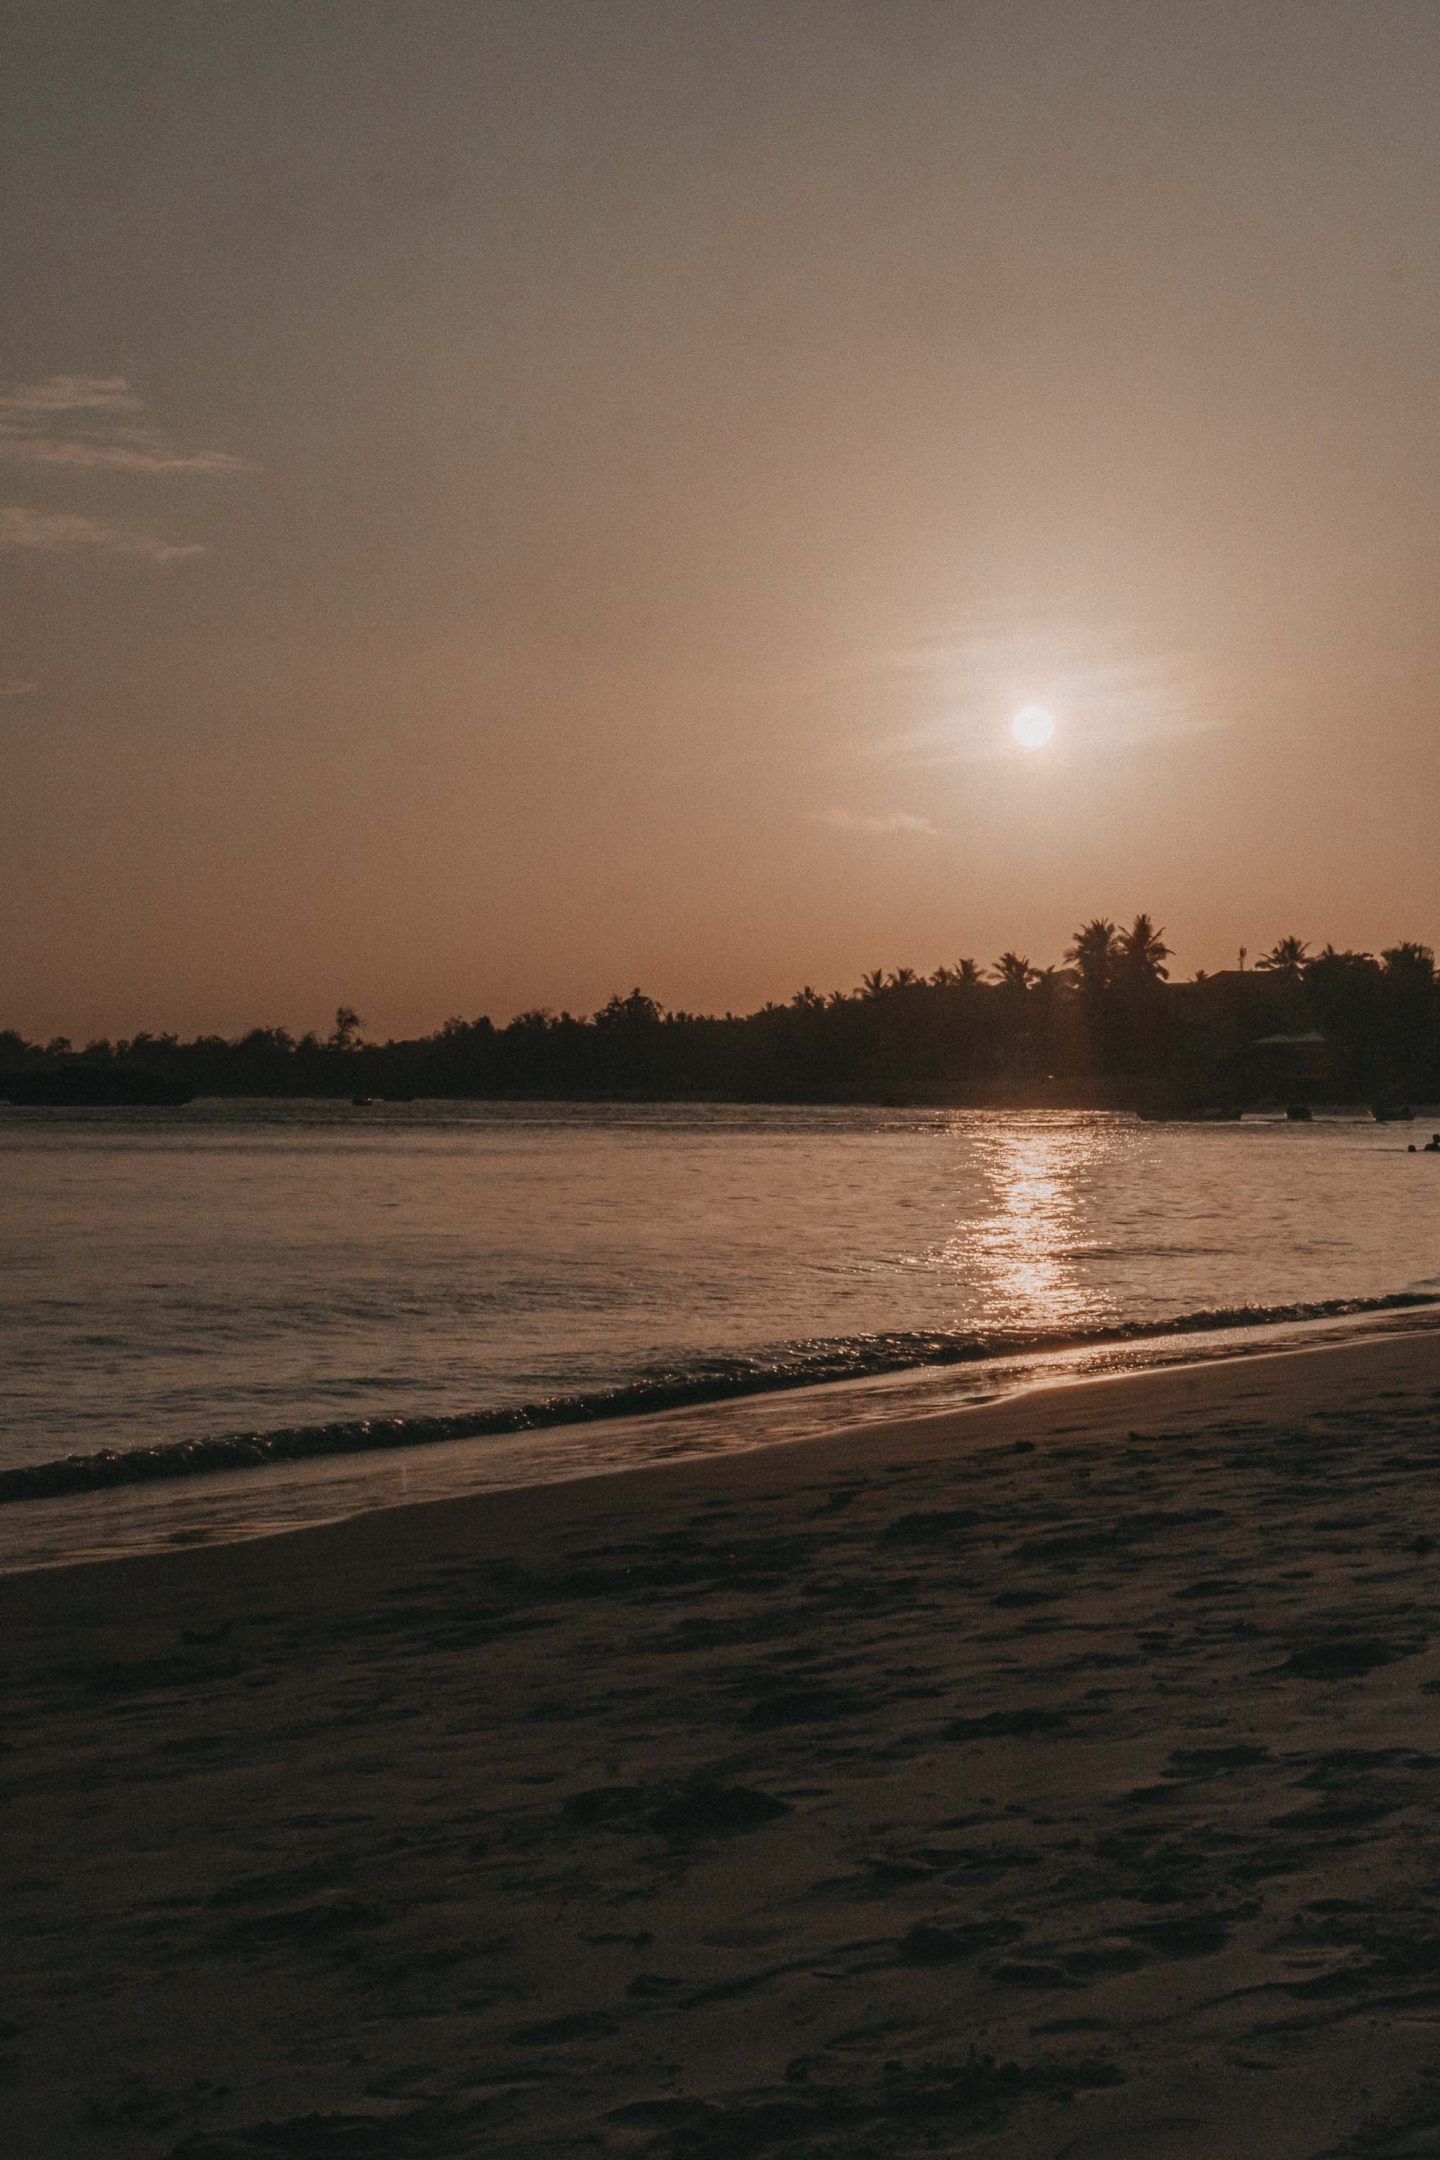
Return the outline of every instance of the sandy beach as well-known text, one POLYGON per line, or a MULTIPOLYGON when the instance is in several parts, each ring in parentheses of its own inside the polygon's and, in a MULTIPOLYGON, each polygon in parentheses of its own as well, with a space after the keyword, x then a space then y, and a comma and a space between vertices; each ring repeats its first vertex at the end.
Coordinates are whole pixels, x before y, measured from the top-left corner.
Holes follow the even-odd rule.
POLYGON ((1011 2160, 1440 2155, 1440 1333, 1038 1391, 1005 1405, 713 1462, 376 1514, 301 1535, 0 1580, 4 1892, 0 2107, 17 2160, 438 2156, 973 2154, 1011 2160))

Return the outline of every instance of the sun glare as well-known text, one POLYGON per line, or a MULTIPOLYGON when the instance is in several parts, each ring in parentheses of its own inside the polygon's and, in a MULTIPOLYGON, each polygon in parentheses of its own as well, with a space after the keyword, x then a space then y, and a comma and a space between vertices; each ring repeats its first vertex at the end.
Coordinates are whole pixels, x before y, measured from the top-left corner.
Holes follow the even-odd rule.
POLYGON ((1042 706, 1032 704, 1024 707, 1015 713, 1011 723, 1011 732, 1017 743, 1029 750, 1040 749, 1049 744, 1056 732, 1056 722, 1052 713, 1042 706))

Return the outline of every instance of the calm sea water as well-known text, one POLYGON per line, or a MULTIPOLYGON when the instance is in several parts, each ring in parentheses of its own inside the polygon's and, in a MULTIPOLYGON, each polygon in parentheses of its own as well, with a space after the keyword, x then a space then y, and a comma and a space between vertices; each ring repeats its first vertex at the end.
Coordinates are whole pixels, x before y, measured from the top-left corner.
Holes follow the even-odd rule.
MULTIPOLYGON (((447 1435, 461 1481, 555 1475, 645 1450, 636 1433, 671 1429, 635 1412, 710 1398, 703 1445, 772 1430, 723 1398, 835 1375, 884 1376, 930 1362, 1037 1351, 1095 1332, 1436 1289, 1440 1271, 1440 1160, 1406 1153, 1424 1131, 1351 1120, 1160 1126, 1106 1114, 427 1104, 408 1106, 200 1103, 179 1111, 0 1111, 0 1308, 5 1316, 0 1474, 76 1455, 172 1451, 166 1469, 227 1458, 184 1446, 214 1436, 247 1435, 247 1492, 278 1490, 272 1435, 305 1432, 336 1448, 447 1435), (508 1416, 525 1424, 561 1415, 562 1434, 515 1443, 473 1428, 508 1416), (629 1413, 603 1426, 579 1424, 594 1412, 629 1413)), ((25 1533, 79 1503, 32 1499, 6 1510, 4 1565, 25 1557, 25 1533)), ((191 1528, 237 1504, 228 1476, 185 1479, 191 1528)), ((109 1549, 98 1511, 119 1522, 122 1494, 91 1495, 85 1549, 109 1549)), ((309 1463, 284 1471, 288 1492, 325 1478, 309 1463)))

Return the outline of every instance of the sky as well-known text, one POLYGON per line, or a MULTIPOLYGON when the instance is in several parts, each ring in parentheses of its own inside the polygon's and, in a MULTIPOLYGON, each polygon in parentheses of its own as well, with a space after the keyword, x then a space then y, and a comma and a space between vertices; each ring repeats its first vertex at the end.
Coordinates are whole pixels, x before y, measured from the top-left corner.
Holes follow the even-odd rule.
POLYGON ((1433 157, 1440 10, 1423 0, 225 0, 0 0, 0 1022, 38 1037, 322 1025, 344 999, 378 1036, 541 1006, 585 1012, 637 984, 669 1006, 718 1011, 1012 948, 1048 963, 1087 916, 1153 914, 1187 974, 1291 934, 1363 947, 1440 936, 1435 854, 1440 666, 1440 162, 1433 157), (1021 749, 1009 721, 1036 702, 1057 720, 1045 749, 1021 749))

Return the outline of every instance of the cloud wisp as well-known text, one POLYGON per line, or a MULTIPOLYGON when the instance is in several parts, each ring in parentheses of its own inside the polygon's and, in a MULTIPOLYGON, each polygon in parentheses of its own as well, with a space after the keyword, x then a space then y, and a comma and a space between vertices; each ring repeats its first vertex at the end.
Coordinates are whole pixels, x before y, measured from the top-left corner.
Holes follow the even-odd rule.
POLYGON ((199 555, 205 551, 199 543, 171 543, 147 532, 119 526, 76 513, 39 511, 23 506, 0 506, 0 548, 39 551, 55 551, 74 547, 91 548, 107 553, 142 557, 161 562, 199 555))
POLYGON ((0 389, 0 461, 13 464, 165 475, 185 474, 222 475, 249 470, 247 461, 229 452, 179 447, 156 428, 138 423, 144 404, 128 378, 121 376, 55 375, 41 381, 0 389))
POLYGON ((871 835, 911 835, 936 836, 938 828, 924 817, 898 809, 874 813, 861 813, 838 807, 810 813, 810 821, 838 831, 871 835))
POLYGON ((35 383, 14 386, 0 392, 0 420, 41 417, 74 412, 132 413, 141 410, 141 402, 126 378, 118 376, 99 376, 56 374, 35 383))
POLYGON ((1023 705, 1039 703, 1055 713, 1060 726, 1055 755, 1061 757, 1114 755, 1224 726, 1215 673, 1187 655, 1166 650, 1133 624, 1099 625, 1040 625, 919 644, 876 657, 871 664, 873 679, 905 685, 905 702, 914 716, 910 726, 857 734, 850 747, 859 758, 884 761, 896 770, 999 766, 1015 761, 1010 719, 1023 705))
POLYGON ((13 464, 40 465, 158 474, 222 474, 247 470, 246 461, 229 453, 205 450, 188 452, 177 449, 149 431, 126 431, 124 437, 107 440, 59 438, 7 430, 0 424, 0 461, 13 464))
MULTIPOLYGON (((180 475, 225 476, 250 469, 246 460, 222 450, 185 448, 142 419, 145 404, 128 378, 120 375, 54 374, 42 380, 0 388, 0 464, 65 473, 163 477, 180 475)), ((0 508, 0 548, 52 551, 77 547, 165 562, 205 553, 201 544, 171 542, 125 523, 67 511, 16 506, 0 508)))

